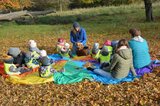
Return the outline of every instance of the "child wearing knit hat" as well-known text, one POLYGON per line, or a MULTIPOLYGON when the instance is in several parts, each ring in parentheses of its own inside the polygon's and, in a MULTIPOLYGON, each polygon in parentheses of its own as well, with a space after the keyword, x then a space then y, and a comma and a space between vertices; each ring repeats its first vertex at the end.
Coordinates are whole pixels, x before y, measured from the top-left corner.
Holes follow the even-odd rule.
POLYGON ((66 42, 65 39, 61 38, 59 38, 57 42, 56 48, 58 53, 60 53, 62 49, 63 48, 64 48, 66 42))
POLYGON ((110 61, 111 59, 112 51, 112 47, 110 46, 103 46, 101 50, 99 58, 99 61, 101 65, 100 69, 101 68, 108 66, 109 66, 110 61))
POLYGON ((31 52, 33 58, 38 59, 40 55, 39 56, 40 51, 38 47, 37 48, 37 43, 33 40, 29 40, 28 45, 29 43, 29 52, 31 52))
POLYGON ((33 54, 31 52, 27 52, 29 53, 26 53, 25 59, 25 63, 27 67, 33 69, 34 68, 39 67, 39 58, 34 58, 33 54))
POLYGON ((14 47, 10 47, 7 54, 10 56, 12 56, 14 60, 13 61, 14 64, 18 67, 22 67, 25 63, 25 52, 22 51, 18 48, 14 47))
POLYGON ((63 57, 73 57, 71 55, 70 44, 66 42, 66 40, 62 38, 59 38, 57 44, 57 50, 58 54, 59 54, 63 57))
POLYGON ((44 58, 48 58, 50 60, 50 64, 51 62, 53 65, 54 61, 48 57, 47 52, 46 50, 41 50, 40 52, 40 56, 39 61, 41 64, 44 58))
POLYGON ((45 56, 41 58, 41 65, 39 69, 40 77, 45 78, 52 76, 55 71, 56 73, 56 71, 53 67, 53 65, 50 59, 46 56, 45 56))
POLYGON ((60 49, 62 50, 58 53, 63 57, 73 57, 71 55, 70 44, 69 43, 65 43, 64 47, 60 49))
POLYGON ((37 47, 37 43, 33 40, 29 40, 28 45, 29 43, 29 50, 30 52, 34 52, 34 51, 38 53, 40 52, 39 48, 37 47))
POLYGON ((94 43, 91 53, 92 58, 97 59, 98 59, 100 54, 99 43, 94 43))
POLYGON ((6 74, 11 75, 18 75, 28 71, 29 71, 31 70, 25 67, 21 67, 17 68, 15 64, 13 64, 14 58, 13 57, 8 55, 8 56, 5 57, 4 62, 4 69, 6 74))

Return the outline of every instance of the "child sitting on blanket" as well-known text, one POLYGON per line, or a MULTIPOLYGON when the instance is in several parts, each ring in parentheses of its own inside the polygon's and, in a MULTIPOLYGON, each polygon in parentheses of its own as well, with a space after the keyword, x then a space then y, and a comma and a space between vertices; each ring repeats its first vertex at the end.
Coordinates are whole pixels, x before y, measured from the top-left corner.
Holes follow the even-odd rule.
POLYGON ((53 62, 54 64, 54 61, 48 57, 46 50, 42 50, 41 49, 40 54, 39 62, 42 63, 43 58, 48 58, 52 64, 53 62))
POLYGON ((19 67, 18 69, 14 63, 13 65, 14 59, 12 56, 6 56, 4 60, 4 70, 6 74, 11 75, 18 75, 23 73, 26 72, 30 71, 31 70, 25 67, 19 67))
POLYGON ((113 56, 113 58, 109 67, 104 68, 103 70, 101 69, 95 69, 94 72, 102 76, 110 78, 114 78, 119 79, 124 78, 128 76, 130 69, 135 77, 136 75, 136 73, 133 67, 132 52, 132 51, 129 47, 127 40, 123 39, 119 41, 117 47, 116 52, 113 56), (107 72, 108 71, 110 72, 107 72))
POLYGON ((37 48, 37 43, 33 40, 29 40, 29 44, 28 42, 29 46, 29 51, 31 52, 32 56, 33 57, 37 59, 38 59, 40 55, 39 56, 40 51, 38 47, 37 48))
POLYGON ((65 43, 64 47, 60 49, 62 50, 59 51, 59 54, 63 57, 72 57, 71 54, 70 46, 69 43, 65 43))
POLYGON ((111 41, 107 40, 106 40, 101 50, 99 57, 99 62, 101 63, 101 67, 108 65, 109 65, 111 58, 112 52, 113 50, 111 45, 111 41))
POLYGON ((50 60, 49 58, 45 57, 44 56, 41 60, 41 65, 39 69, 40 77, 45 78, 52 76, 53 74, 53 73, 57 70, 53 69, 53 65, 50 60))
POLYGON ((95 43, 93 46, 91 53, 92 58, 97 59, 99 58, 100 52, 101 50, 99 48, 99 43, 95 43))
POLYGON ((38 67, 39 67, 39 58, 35 58, 34 54, 32 52, 28 52, 27 54, 26 52, 25 61, 27 67, 32 69, 38 67))
POLYGON ((14 47, 10 47, 8 51, 8 55, 13 57, 14 61, 13 62, 16 66, 17 67, 21 67, 25 65, 25 57, 26 53, 22 51, 18 48, 14 47))
POLYGON ((100 53, 99 58, 100 59, 98 59, 101 65, 101 69, 102 68, 109 65, 110 63, 112 51, 112 47, 107 46, 103 46, 100 53))
POLYGON ((62 48, 64 48, 66 41, 65 39, 61 38, 59 38, 56 46, 57 52, 60 53, 62 48))

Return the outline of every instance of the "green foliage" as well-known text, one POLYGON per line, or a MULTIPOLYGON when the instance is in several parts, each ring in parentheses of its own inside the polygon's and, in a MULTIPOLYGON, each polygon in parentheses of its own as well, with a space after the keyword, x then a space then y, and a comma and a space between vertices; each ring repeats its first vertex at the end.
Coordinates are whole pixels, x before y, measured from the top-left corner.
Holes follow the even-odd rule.
POLYGON ((73 2, 70 4, 70 8, 76 8, 89 7, 104 6, 115 5, 130 4, 140 2, 142 2, 142 0, 70 0, 73 2))
POLYGON ((53 9, 53 8, 57 10, 60 10, 60 5, 62 5, 62 9, 65 10, 69 9, 68 8, 68 6, 70 2, 69 0, 32 0, 33 4, 33 7, 29 8, 32 10, 40 10, 53 9))

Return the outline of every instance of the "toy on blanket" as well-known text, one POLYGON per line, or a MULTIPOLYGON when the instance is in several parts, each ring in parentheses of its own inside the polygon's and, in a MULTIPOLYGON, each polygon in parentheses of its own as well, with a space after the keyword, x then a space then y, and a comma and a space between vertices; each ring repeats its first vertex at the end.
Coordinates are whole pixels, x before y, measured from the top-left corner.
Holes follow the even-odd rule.
POLYGON ((53 74, 53 73, 57 70, 53 69, 53 65, 50 60, 49 58, 45 57, 44 56, 41 60, 41 65, 39 69, 39 70, 40 77, 46 78, 52 76, 53 74))
POLYGON ((84 46, 82 45, 84 44, 80 43, 75 44, 77 45, 77 49, 76 52, 77 56, 88 56, 90 53, 89 47, 88 46, 84 46))
POLYGON ((95 43, 93 46, 91 53, 92 58, 97 59, 98 59, 100 55, 100 51, 101 51, 99 48, 99 43, 95 43))
POLYGON ((18 75, 22 73, 30 71, 31 70, 25 67, 21 67, 17 68, 15 64, 13 64, 14 58, 11 56, 5 56, 4 63, 4 70, 6 74, 11 75, 18 75))

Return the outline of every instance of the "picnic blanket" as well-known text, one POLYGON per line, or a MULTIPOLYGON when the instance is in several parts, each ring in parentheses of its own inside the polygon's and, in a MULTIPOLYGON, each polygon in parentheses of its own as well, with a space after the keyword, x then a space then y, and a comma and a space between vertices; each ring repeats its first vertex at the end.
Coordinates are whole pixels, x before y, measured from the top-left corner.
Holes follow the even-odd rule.
POLYGON ((69 84, 79 82, 83 80, 83 79, 87 79, 91 80, 93 79, 87 70, 84 68, 83 68, 82 64, 83 66, 83 62, 75 61, 68 61, 66 65, 64 67, 65 72, 64 70, 64 72, 60 72, 54 73, 54 82, 57 84, 69 84))
POLYGON ((160 66, 160 64, 158 63, 156 63, 152 62, 151 64, 145 67, 139 69, 135 69, 135 70, 137 74, 137 76, 136 77, 132 76, 134 75, 130 72, 127 77, 120 79, 109 78, 98 75, 93 72, 90 72, 90 74, 94 79, 96 81, 100 82, 104 84, 118 84, 124 82, 130 82, 134 81, 134 78, 135 78, 139 78, 145 74, 147 73, 151 73, 155 67, 156 67, 160 66))
MULTIPOLYGON (((155 67, 160 66, 159 61, 154 61, 149 65, 140 69, 136 69, 136 72, 138 76, 134 77, 131 72, 130 72, 126 78, 120 79, 114 79, 113 77, 113 79, 105 77, 98 75, 95 73, 91 71, 86 70, 83 66, 86 62, 90 62, 96 66, 97 68, 101 65, 99 64, 95 61, 95 60, 88 56, 87 57, 81 56, 83 57, 77 57, 73 58, 73 60, 69 62, 64 66, 65 72, 59 73, 54 74, 54 82, 57 84, 68 84, 77 82, 82 81, 82 80, 87 78, 88 79, 92 81, 95 81, 100 82, 104 84, 118 84, 124 82, 130 82, 134 81, 134 78, 139 78, 145 74, 146 73, 151 73, 155 67), (84 76, 80 76, 83 75, 83 72, 85 72, 84 76), (93 79, 89 78, 92 77, 93 79), (82 72, 82 73, 80 72, 81 70, 82 72), (73 68, 76 67, 78 68, 73 68), (90 75, 87 75, 88 74, 90 75)), ((52 55, 50 58, 54 59, 58 55, 52 55)), ((62 59, 61 57, 60 61, 62 59)))
MULTIPOLYGON (((93 59, 89 56, 76 57, 72 59, 68 58, 64 58, 57 54, 48 55, 50 56, 48 57, 55 61, 55 64, 52 66, 58 71, 52 75, 50 78, 43 78, 39 77, 38 67, 29 72, 27 72, 23 74, 14 76, 10 76, 6 75, 4 71, 4 67, 3 63, 0 63, 0 75, 2 75, 8 82, 22 84, 40 84, 49 82, 53 82, 57 84, 69 84, 79 82, 85 80, 83 79, 88 79, 91 81, 95 81, 100 82, 104 84, 118 84, 122 82, 131 82, 133 81, 135 77, 134 77, 130 71, 129 75, 125 78, 121 79, 112 79, 100 76, 95 73, 91 71, 88 71, 83 65, 87 63, 85 62, 89 62, 91 63, 96 67, 98 68, 100 65, 93 59), (59 70, 64 70, 64 72, 59 72, 59 70)), ((144 67, 140 69, 136 69, 136 73, 139 75, 135 78, 140 78, 142 76, 146 73, 150 73, 153 71, 154 67, 160 66, 159 61, 154 61, 148 66, 144 67)))
POLYGON ((4 70, 4 66, 3 63, 0 63, 0 75, 2 75, 8 83, 9 82, 16 84, 39 84, 48 82, 52 82, 53 81, 53 77, 47 78, 43 78, 39 77, 39 75, 38 68, 36 68, 28 72, 18 75, 14 75, 10 76, 6 74, 5 74, 4 70))

